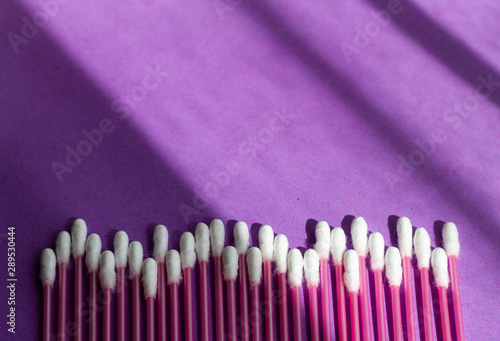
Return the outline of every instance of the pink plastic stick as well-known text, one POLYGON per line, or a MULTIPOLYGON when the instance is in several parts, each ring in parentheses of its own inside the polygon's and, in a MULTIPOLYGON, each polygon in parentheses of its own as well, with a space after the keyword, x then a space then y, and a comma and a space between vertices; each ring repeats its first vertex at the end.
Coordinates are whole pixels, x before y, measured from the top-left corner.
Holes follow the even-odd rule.
POLYGON ((315 285, 310 285, 308 286, 310 313, 310 317, 311 339, 313 341, 320 341, 319 332, 319 322, 318 309, 317 286, 315 285))
POLYGON ((378 341, 385 341, 386 339, 385 317, 384 304, 383 280, 382 270, 375 270, 374 273, 375 295, 376 304, 377 320, 377 329, 378 341))
POLYGON ((431 299, 429 285, 429 268, 421 268, 420 271, 421 279, 422 301, 423 307, 424 329, 425 341, 432 341, 433 339, 432 320, 431 299))
POLYGON ((251 306, 252 312, 251 310, 252 330, 252 341, 261 341, 260 327, 261 329, 260 312, 260 293, 259 295, 260 285, 258 284, 250 284, 251 298, 251 306))
POLYGON ((192 268, 187 266, 184 270, 184 305, 185 341, 193 341, 194 336, 193 325, 193 305, 192 282, 192 268))
POLYGON ((457 261, 457 256, 449 256, 449 263, 451 282, 453 302, 454 309, 455 321, 457 332, 457 341, 465 341, 463 321, 461 303, 459 283, 457 261))
POLYGON ((52 286, 48 284, 43 285, 43 341, 51 341, 51 304, 52 290, 52 286))
POLYGON ((289 339, 288 313, 287 294, 287 284, 286 273, 284 272, 282 273, 278 273, 279 300, 279 308, 280 330, 280 337, 281 341, 288 341, 289 339))
POLYGON ((89 274, 89 341, 97 341, 97 313, 98 309, 97 304, 97 275, 98 277, 97 271, 91 271, 89 274))
POLYGON ((349 295, 350 298, 351 326, 352 341, 360 341, 360 327, 359 314, 358 297, 358 293, 356 292, 350 292, 349 295))
POLYGON ((264 260, 263 263, 264 292, 264 310, 265 326, 265 341, 272 341, 274 338, 273 308, 273 302, 272 279, 272 264, 271 260, 264 260))
POLYGON ((320 271, 321 293, 322 304, 321 306, 322 310, 323 326, 323 341, 331 341, 331 332, 330 309, 329 282, 328 269, 329 269, 328 262, 328 258, 321 258, 320 261, 320 271))
POLYGON ((66 319, 67 309, 66 305, 67 297, 67 267, 68 265, 64 263, 60 263, 58 267, 59 269, 59 285, 58 308, 58 338, 57 336, 58 341, 66 341, 66 319))
POLYGON ((74 341, 83 341, 83 316, 82 312, 83 306, 83 256, 79 256, 75 258, 75 287, 74 298, 75 302, 74 311, 75 327, 74 332, 74 341))
POLYGON ((158 261, 157 265, 158 273, 158 297, 157 301, 158 311, 158 341, 167 341, 167 328, 166 324, 167 320, 166 309, 167 309, 166 290, 166 269, 164 261, 158 261))
POLYGON ((111 341, 111 328, 112 330, 111 323, 111 299, 112 293, 110 288, 103 288, 103 336, 102 340, 105 341, 111 341))
POLYGON ((390 287, 391 291, 392 309, 393 325, 394 341, 403 341, 402 330, 401 316, 402 312, 401 313, 400 296, 400 286, 394 285, 390 287))
POLYGON ((301 307, 300 286, 295 286, 291 288, 292 294, 292 299, 293 319, 293 323, 294 341, 302 341, 302 328, 301 307))
POLYGON ((367 282, 366 261, 366 257, 360 256, 359 259, 360 281, 360 287, 359 294, 361 306, 361 332, 363 336, 364 341, 371 341, 371 325, 370 321, 369 300, 367 282))
POLYGON ((337 307, 338 319, 339 337, 339 341, 347 341, 347 328, 346 307, 345 292, 343 278, 343 266, 340 264, 335 265, 336 279, 336 289, 337 307))
POLYGON ((236 299, 236 295, 235 280, 226 280, 227 303, 228 323, 228 341, 235 341, 238 339, 237 334, 237 328, 236 299))
POLYGON ((210 341, 209 320, 208 294, 208 261, 199 261, 200 281, 200 307, 201 337, 201 341, 210 341))
POLYGON ((153 297, 147 297, 146 300, 146 312, 147 336, 146 340, 149 341, 155 341, 155 298, 153 297))
POLYGON ((140 276, 139 275, 132 277, 132 341, 141 341, 141 313, 140 298, 141 296, 140 291, 141 285, 140 280, 140 276))
MULTIPOLYGON (((246 254, 239 254, 239 283, 240 291, 239 289, 240 301, 240 315, 241 327, 240 331, 241 337, 241 341, 250 341, 249 320, 249 308, 248 285, 247 262, 246 258, 246 254)), ((202 340, 203 341, 207 341, 209 340, 202 340)))
POLYGON ((439 286, 438 289, 440 305, 440 311, 442 328, 443 336, 443 341, 451 341, 451 331, 449 315, 448 307, 447 294, 447 290, 444 286, 439 286))
POLYGON ((125 273, 125 267, 121 267, 116 269, 117 275, 117 341, 125 341, 125 330, 126 325, 125 318, 125 280, 126 282, 125 273))
POLYGON ((179 283, 172 283, 169 285, 170 297, 170 305, 171 337, 170 341, 180 341, 179 321, 180 317, 179 294, 179 283))
POLYGON ((222 262, 222 258, 219 254, 219 256, 214 256, 214 266, 215 306, 216 332, 216 341, 224 341, 224 308, 223 285, 222 262))
POLYGON ((403 265, 403 278, 405 299, 406 313, 407 327, 408 341, 416 341, 415 326, 414 310, 413 295, 413 283, 412 276, 411 257, 403 257, 402 261, 403 265))

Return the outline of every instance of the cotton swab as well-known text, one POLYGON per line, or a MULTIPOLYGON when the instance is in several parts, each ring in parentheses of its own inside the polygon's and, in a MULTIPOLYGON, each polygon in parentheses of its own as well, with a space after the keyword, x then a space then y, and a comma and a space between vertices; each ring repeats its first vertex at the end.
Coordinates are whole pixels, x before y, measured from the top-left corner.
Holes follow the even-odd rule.
POLYGON ((374 276, 375 296, 377 319, 377 341, 386 341, 385 315, 384 306, 383 279, 384 260, 385 244, 382 234, 378 232, 370 233, 368 244, 369 246, 371 268, 374 276))
POLYGON ((85 253, 85 246, 87 235, 87 227, 85 221, 82 219, 76 219, 73 224, 71 229, 72 253, 75 263, 75 286, 74 299, 75 303, 74 308, 74 341, 83 341, 83 316, 82 312, 83 306, 83 256, 85 253))
POLYGON ((448 307, 447 294, 447 289, 449 285, 448 265, 447 263, 448 261, 446 253, 444 249, 438 247, 432 251, 431 260, 434 276, 439 295, 441 320, 443 337, 443 341, 451 341, 451 331, 448 307))
POLYGON ((242 341, 250 341, 249 318, 249 308, 248 285, 247 262, 247 253, 249 246, 249 232, 247 224, 243 222, 236 222, 234 229, 235 246, 238 253, 239 288, 240 304, 240 337, 242 341))
POLYGON ((358 253, 359 260, 360 280, 360 288, 359 292, 361 313, 361 331, 364 341, 371 341, 371 329, 369 305, 369 296, 367 282, 366 259, 368 249, 367 246, 367 236, 368 228, 365 219, 361 217, 357 217, 352 221, 351 231, 353 246, 354 250, 358 253))
POLYGON ((112 328, 111 323, 111 307, 112 291, 115 289, 116 285, 115 258, 114 255, 111 251, 104 251, 101 255, 99 261, 99 275, 101 286, 103 293, 103 334, 102 341, 111 341, 111 332, 112 328))
POLYGON ((262 255, 264 286, 264 307, 265 329, 265 340, 270 341, 274 339, 273 302, 272 275, 273 242, 274 238, 274 235, 272 227, 268 225, 262 225, 259 231, 259 245, 262 255))
POLYGON ((97 314, 98 310, 97 301, 97 285, 99 262, 99 258, 101 254, 102 244, 99 235, 94 233, 89 235, 86 242, 86 264, 89 276, 89 341, 97 341, 97 314))
POLYGON ((126 292, 125 287, 126 279, 125 274, 126 270, 129 241, 127 233, 123 231, 120 231, 115 234, 114 241, 114 250, 117 278, 117 341, 125 341, 126 326, 125 317, 125 296, 126 292))
MULTIPOLYGON (((132 341, 141 341, 141 296, 140 292, 141 284, 141 275, 143 259, 143 248, 141 243, 137 241, 133 241, 129 246, 128 253, 128 260, 130 277, 132 282, 132 341)), ((164 323, 166 323, 165 319, 164 323)))
POLYGON ((412 240, 413 228, 409 219, 405 217, 399 218, 397 223, 398 245, 402 259, 404 292, 405 296, 405 302, 407 326, 407 333, 408 341, 416 341, 414 312, 413 293, 413 285, 411 261, 412 255, 412 240))
POLYGON ((238 339, 237 334, 236 291, 235 283, 238 272, 238 257, 236 249, 232 246, 227 246, 223 251, 223 273, 224 279, 226 283, 227 305, 228 323, 228 341, 235 341, 238 339))
POLYGON ((209 313, 208 296, 208 265, 210 246, 210 238, 208 226, 202 222, 196 225, 195 234, 195 245, 197 256, 199 263, 200 283, 200 324, 201 332, 200 330, 201 341, 210 341, 209 313))
POLYGON ((215 299, 216 341, 224 341, 224 324, 223 285, 222 262, 222 254, 224 246, 225 234, 224 223, 218 219, 213 219, 210 225, 210 236, 213 259, 214 259, 214 285, 215 299))
POLYGON ((280 332, 280 339, 283 341, 289 340, 288 313, 287 294, 287 280, 286 276, 287 268, 287 257, 289 249, 289 245, 287 237, 283 234, 279 234, 274 239, 274 255, 276 266, 276 270, 278 278, 279 298, 279 310, 280 332))
POLYGON ((457 333, 457 341, 465 341, 463 320, 462 313, 460 293, 458 273, 457 260, 460 251, 459 236, 457 228, 455 224, 451 222, 447 222, 444 226, 443 231, 444 248, 448 256, 451 280, 452 293, 454 310, 455 322, 457 333))
POLYGON ((319 282, 319 258, 317 252, 313 249, 308 249, 304 255, 304 269, 305 277, 307 282, 309 298, 311 338, 312 341, 319 341, 320 338, 319 333, 319 322, 318 301, 317 294, 319 282))
POLYGON ((300 288, 301 288, 303 280, 303 258, 301 252, 297 249, 291 249, 288 254, 288 279, 289 283, 292 293, 292 305, 293 327, 294 341, 302 341, 302 329, 301 306, 300 288))
POLYGON ((402 280, 402 269, 400 251, 394 247, 389 247, 386 252, 385 258, 386 276, 390 286, 391 291, 392 309, 393 325, 394 341, 402 341, 403 339, 401 318, 400 291, 400 287, 402 280))
POLYGON ((320 268, 321 297, 322 303, 321 305, 322 313, 323 341, 331 341, 330 305, 329 288, 329 278, 328 273, 329 265, 328 265, 330 250, 330 227, 326 221, 320 221, 316 226, 315 234, 316 240, 315 249, 319 256, 320 268))
POLYGON ((170 315, 171 327, 170 325, 171 334, 170 341, 180 341, 180 336, 179 323, 180 317, 179 294, 179 287, 181 279, 181 263, 180 256, 177 250, 171 250, 167 252, 166 261, 167 283, 169 287, 170 295, 170 315))
POLYGON ((417 228, 414 235, 414 247, 421 279, 422 302, 423 312, 425 341, 432 341, 433 337, 432 324, 432 320, 431 299, 429 285, 429 267, 431 255, 431 243, 429 235, 424 228, 417 228))
POLYGON ((251 300, 251 314, 252 336, 252 341, 261 341, 260 327, 261 329, 260 312, 260 292, 259 294, 261 279, 262 281, 262 257, 260 249, 256 247, 251 247, 247 253, 248 277, 249 277, 251 300))
POLYGON ((189 232, 185 232, 181 235, 180 242, 180 248, 181 264, 184 276, 184 312, 185 334, 185 341, 193 341, 194 335, 193 327, 194 323, 193 312, 193 303, 192 280, 192 271, 196 261, 195 244, 194 236, 189 232))
POLYGON ((67 305, 66 307, 67 299, 67 272, 70 258, 71 238, 69 232, 63 231, 58 234, 56 242, 56 252, 55 250, 58 265, 59 279, 58 315, 58 341, 66 341, 66 325, 67 305))
POLYGON ((142 278, 146 303, 146 341, 155 341, 155 301, 157 293, 157 280, 158 282, 157 273, 157 265, 156 261, 152 258, 147 258, 142 265, 142 278))
POLYGON ((157 263, 158 281, 157 307, 158 311, 158 341, 167 341, 167 313, 166 284, 166 277, 165 270, 166 272, 165 259, 168 248, 168 229, 163 225, 156 225, 153 236, 154 246, 153 256, 157 263))
POLYGON ((40 276, 43 288, 43 341, 50 341, 51 337, 52 295, 52 288, 55 280, 56 268, 56 256, 53 250, 49 248, 47 248, 42 251, 40 262, 41 269, 40 272, 40 276))
POLYGON ((360 287, 359 256, 355 250, 347 250, 344 254, 344 264, 345 268, 344 279, 346 288, 349 294, 350 302, 351 329, 352 341, 359 341, 360 339, 359 305, 358 302, 358 294, 360 287))
POLYGON ((338 336, 340 341, 347 341, 347 330, 346 309, 345 294, 343 276, 343 260, 346 247, 346 238, 344 230, 339 227, 335 227, 330 234, 330 241, 332 258, 335 267, 336 287, 337 310, 338 322, 338 336))

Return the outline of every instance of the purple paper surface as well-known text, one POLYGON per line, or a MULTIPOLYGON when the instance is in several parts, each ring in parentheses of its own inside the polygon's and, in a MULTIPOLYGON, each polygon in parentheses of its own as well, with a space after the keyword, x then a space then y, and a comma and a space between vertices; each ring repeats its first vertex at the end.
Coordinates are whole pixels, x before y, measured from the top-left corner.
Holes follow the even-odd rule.
MULTIPOLYGON (((314 222, 324 220, 347 229, 353 216, 365 216, 370 230, 382 232, 387 246, 395 245, 394 230, 397 217, 409 216, 414 226, 428 229, 434 247, 441 245, 439 234, 444 221, 454 221, 459 228, 461 245, 459 272, 466 340, 493 340, 498 338, 499 313, 500 175, 500 71, 499 8, 494 0, 441 2, 406 2, 370 0, 337 2, 317 1, 161 1, 5 0, 0 3, 1 46, 0 51, 0 156, 0 221, 1 339, 40 340, 42 309, 39 258, 42 249, 55 246, 56 235, 78 217, 85 219, 90 233, 100 233, 104 249, 112 249, 113 234, 122 229, 145 246, 145 257, 153 254, 152 232, 156 223, 168 226, 171 248, 177 248, 181 232, 194 230, 195 223, 219 218, 228 223, 226 243, 233 243, 232 228, 237 220, 246 221, 251 227, 252 245, 256 245, 259 224, 270 224, 276 233, 286 233, 291 247, 309 248, 314 242, 314 222), (16 226, 16 334, 7 333, 8 296, 7 279, 7 227, 16 226)), ((73 287, 73 268, 69 269, 70 293, 73 287)), ((309 333, 304 312, 304 337, 309 333)), ((73 317, 71 302, 68 319, 73 317)))

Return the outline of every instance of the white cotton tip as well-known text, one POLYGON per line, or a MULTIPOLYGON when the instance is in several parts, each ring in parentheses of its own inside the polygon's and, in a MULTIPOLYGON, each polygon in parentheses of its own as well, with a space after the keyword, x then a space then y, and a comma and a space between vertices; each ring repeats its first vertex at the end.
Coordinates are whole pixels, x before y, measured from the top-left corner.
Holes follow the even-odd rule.
POLYGON ((358 253, 358 256, 366 257, 368 249, 367 248, 367 236, 368 230, 366 220, 362 217, 356 217, 353 221, 351 225, 351 233, 353 245, 354 250, 358 253))
POLYGON ((129 267, 130 277, 133 278, 140 275, 143 261, 143 248, 141 243, 137 241, 134 241, 130 243, 128 250, 128 261, 129 267))
POLYGON ((154 259, 158 262, 164 262, 165 260, 166 254, 168 250, 168 245, 169 237, 167 228, 163 225, 157 225, 155 228, 153 238, 154 244, 153 255, 154 259))
POLYGON ((238 254, 236 248, 232 246, 228 246, 224 248, 222 256, 223 264, 223 276, 225 280, 235 280, 237 276, 238 272, 238 254))
POLYGON ((360 285, 359 262, 359 256, 355 250, 347 250, 344 255, 344 265, 345 269, 344 276, 344 282, 346 287, 349 292, 358 292, 360 285))
POLYGON ((305 276, 308 286, 312 285, 317 286, 319 283, 319 258, 317 252, 313 249, 307 249, 304 255, 304 270, 305 276))
POLYGON ((177 250, 172 249, 167 252, 166 259, 167 284, 169 285, 173 283, 179 283, 181 279, 181 264, 180 255, 177 250))
POLYGON ((210 243, 210 233, 209 229, 207 225, 203 223, 199 223, 196 227, 195 232, 195 247, 197 256, 200 261, 209 261, 210 243))
POLYGON ((224 247, 225 237, 225 230, 224 223, 218 219, 214 219, 210 224, 210 239, 212 251, 213 256, 221 256, 224 247))
POLYGON ((370 234, 368 243, 369 247, 371 268, 373 271, 378 270, 383 270, 384 266, 384 260, 385 244, 384 239, 382 234, 378 232, 375 232, 370 234))
POLYGON ((76 219, 72 225, 71 234, 71 244, 72 254, 74 258, 84 255, 87 236, 87 225, 83 219, 76 219))
POLYGON ((118 268, 126 267, 127 263, 128 250, 129 244, 129 239, 127 233, 124 231, 120 231, 115 234, 114 241, 114 252, 115 256, 116 266, 118 268))
POLYGON ((343 257, 346 250, 346 236, 344 231, 341 227, 336 227, 331 231, 330 238, 330 246, 333 260, 335 265, 342 265, 343 261, 343 257))
POLYGON ((64 263, 64 264, 68 264, 70 259, 71 239, 70 234, 66 231, 61 231, 58 235, 56 241, 56 249, 55 251, 58 265, 59 264, 64 263))
POLYGON ((145 298, 151 298, 151 297, 155 298, 157 293, 158 280, 157 273, 157 265, 156 261, 152 258, 147 258, 142 265, 142 280, 144 291, 145 298))
POLYGON ((430 261, 431 255, 431 243, 430 238, 428 233, 425 229, 421 227, 416 229, 414 236, 414 247, 419 269, 425 268, 429 268, 430 261))
POLYGON ((235 246, 237 250, 238 254, 245 254, 247 251, 249 247, 249 230, 247 224, 244 222, 237 222, 235 225, 234 230, 235 246))
POLYGON ((274 239, 274 257, 276 265, 276 273, 285 273, 287 270, 287 257, 289 249, 289 245, 287 237, 283 234, 278 234, 274 239))
POLYGON ((49 248, 47 248, 42 251, 40 262, 41 267, 40 274, 42 285, 48 285, 52 286, 54 284, 56 272, 56 256, 53 250, 49 248))
POLYGON ((389 247, 386 253, 385 258, 386 276, 390 285, 391 286, 395 285, 396 286, 400 286, 402 281, 402 271, 401 256, 398 248, 394 247, 389 247))
POLYGON ((264 225, 260 227, 259 234, 259 245, 262 255, 262 260, 265 261, 272 260, 273 256, 274 247, 273 245, 274 237, 274 233, 272 227, 268 225, 264 225))
POLYGON ((104 251, 101 255, 99 261, 99 275, 101 287, 105 289, 114 289, 116 285, 115 259, 113 252, 109 251, 104 251))
POLYGON ((436 286, 448 288, 449 284, 448 263, 448 257, 444 249, 437 247, 432 251, 432 255, 431 260, 436 286))
POLYGON ((99 264, 99 258, 101 254, 102 246, 101 239, 99 235, 93 233, 88 236, 86 243, 86 262, 87 268, 89 273, 98 270, 99 264))
POLYGON ((326 221, 322 221, 317 223, 315 233, 316 243, 314 247, 320 259, 329 258, 330 248, 330 227, 326 221))
POLYGON ((444 247, 448 256, 458 256, 460 251, 459 234, 456 225, 452 222, 448 222, 444 225, 442 233, 443 237, 444 247))
POLYGON ((398 244, 400 252, 402 258, 409 257, 411 258, 412 254, 412 242, 413 228, 410 219, 406 217, 400 217, 397 222, 397 226, 398 244))
POLYGON ((249 279, 250 285, 260 284, 262 276, 262 257, 261 250, 256 247, 251 247, 247 253, 247 262, 249 279))
POLYGON ((180 242, 180 253, 182 269, 194 267, 196 260, 195 246, 195 242, 193 234, 189 232, 185 232, 181 235, 180 242))
POLYGON ((290 250, 288 254, 288 277, 289 283, 291 287, 301 286, 303 281, 303 258, 301 253, 299 249, 293 248, 295 249, 290 250))

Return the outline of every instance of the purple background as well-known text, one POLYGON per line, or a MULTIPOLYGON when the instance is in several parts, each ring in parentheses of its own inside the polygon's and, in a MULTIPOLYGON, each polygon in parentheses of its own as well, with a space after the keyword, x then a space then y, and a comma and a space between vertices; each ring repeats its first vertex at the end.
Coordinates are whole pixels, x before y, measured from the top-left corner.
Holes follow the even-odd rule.
MULTIPOLYGON (((145 245, 145 256, 152 253, 152 228, 159 222, 169 227, 171 247, 177 248, 181 232, 193 230, 196 222, 214 219, 247 221, 254 236, 260 224, 270 224, 277 233, 287 233, 291 247, 310 247, 315 220, 327 220, 331 226, 348 226, 353 216, 364 216, 371 231, 381 231, 388 245, 394 244, 393 232, 397 216, 409 216, 414 226, 428 228, 434 246, 439 245, 439 232, 444 221, 454 221, 459 228, 462 246, 459 267, 466 339, 491 340, 497 338, 500 312, 498 308, 500 169, 499 155, 500 73, 499 7, 494 0, 404 2, 386 26, 374 25, 372 12, 388 8, 386 1, 264 1, 220 2, 227 12, 218 14, 212 1, 109 0, 95 1, 71 0, 53 10, 50 20, 14 52, 7 33, 22 34, 23 18, 40 17, 44 0, 5 0, 0 2, 0 127, 1 184, 0 205, 0 275, 6 279, 7 226, 16 226, 17 256, 17 332, 14 339, 38 340, 41 333, 41 293, 38 262, 41 249, 54 246, 58 231, 69 228, 75 216, 86 219, 90 232, 100 233, 105 248, 111 248, 113 234, 122 229, 145 245), (111 120, 114 128, 60 183, 51 166, 53 162, 65 163, 67 145, 75 149, 86 136, 81 131, 97 129, 103 119, 111 120), (148 66, 164 73, 155 89, 140 92, 148 66), (495 81, 486 100, 473 97, 481 77, 495 81), (239 168, 218 185, 212 180, 236 164, 239 168), (341 44, 357 47, 348 62, 341 49, 341 44), (140 100, 126 106, 120 99, 133 93, 140 100), (363 41, 355 35, 366 29, 372 35, 363 41), (179 207, 190 208, 192 213, 184 219, 179 207), (427 141, 425 157, 417 146, 427 141), (419 165, 408 167, 408 159, 419 165)), ((1 339, 6 334, 7 294, 5 280, 1 278, 1 339)))

